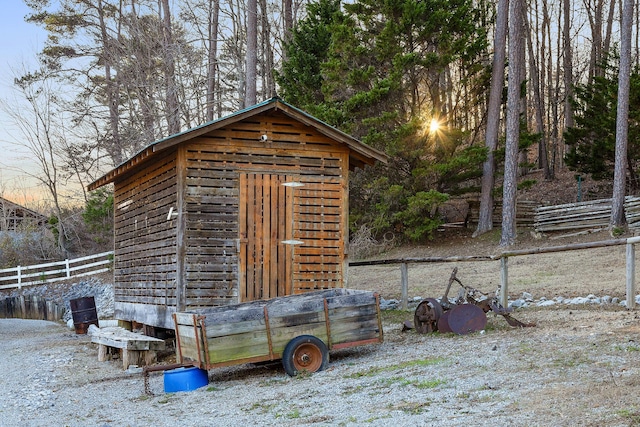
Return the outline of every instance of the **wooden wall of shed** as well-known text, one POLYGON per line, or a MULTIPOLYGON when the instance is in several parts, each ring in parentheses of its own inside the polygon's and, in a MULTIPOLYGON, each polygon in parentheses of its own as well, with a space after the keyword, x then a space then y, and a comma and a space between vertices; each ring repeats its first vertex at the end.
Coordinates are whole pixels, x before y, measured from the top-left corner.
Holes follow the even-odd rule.
POLYGON ((176 156, 173 150, 146 167, 116 183, 114 193, 115 217, 115 243, 114 286, 116 318, 136 321, 152 325, 167 317, 166 306, 175 307, 177 301, 176 288, 176 215, 167 220, 170 207, 176 209, 177 204, 176 191, 176 156))
POLYGON ((185 301, 187 307, 202 307, 231 304, 239 301, 238 263, 239 235, 238 221, 240 197, 239 173, 292 177, 305 185, 294 189, 294 210, 293 239, 304 241, 302 245, 293 246, 293 268, 290 272, 293 293, 343 286, 345 241, 347 237, 348 171, 348 148, 280 113, 252 117, 183 144, 186 162, 185 216, 186 220, 186 280, 185 301), (267 142, 261 139, 261 135, 267 135, 267 142))

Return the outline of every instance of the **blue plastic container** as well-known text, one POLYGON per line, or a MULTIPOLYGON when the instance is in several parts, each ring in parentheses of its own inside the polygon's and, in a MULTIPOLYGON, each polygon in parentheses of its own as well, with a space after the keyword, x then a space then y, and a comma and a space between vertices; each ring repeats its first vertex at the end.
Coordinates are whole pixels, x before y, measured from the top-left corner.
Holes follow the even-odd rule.
POLYGON ((194 367, 184 368, 186 367, 182 367, 171 370, 164 371, 164 389, 165 393, 169 393, 185 391, 191 391, 209 384, 208 371, 194 367))

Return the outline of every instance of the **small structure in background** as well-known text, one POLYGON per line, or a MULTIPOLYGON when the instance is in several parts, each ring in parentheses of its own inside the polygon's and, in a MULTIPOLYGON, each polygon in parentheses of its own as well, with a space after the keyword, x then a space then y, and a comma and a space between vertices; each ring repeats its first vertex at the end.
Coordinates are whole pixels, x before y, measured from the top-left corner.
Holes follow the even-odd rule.
POLYGON ((88 186, 91 191, 108 184, 114 184, 114 256, 115 318, 167 329, 173 329, 172 313, 342 287, 346 276, 348 232, 348 171, 380 161, 387 162, 387 156, 277 98, 272 99, 151 144, 88 186))
POLYGON ((10 201, 4 198, 0 197, 0 232, 4 232, 8 231, 13 232, 17 232, 25 229, 31 227, 44 225, 47 221, 47 217, 37 212, 10 201))

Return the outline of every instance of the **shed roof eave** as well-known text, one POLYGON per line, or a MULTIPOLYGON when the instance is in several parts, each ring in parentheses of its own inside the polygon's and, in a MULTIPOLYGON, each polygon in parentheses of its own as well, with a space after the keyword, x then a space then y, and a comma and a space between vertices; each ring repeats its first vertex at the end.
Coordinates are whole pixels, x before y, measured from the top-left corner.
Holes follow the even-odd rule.
POLYGON ((378 161, 388 164, 388 155, 376 149, 365 144, 353 137, 309 115, 301 110, 280 100, 276 107, 290 116, 309 126, 314 127, 317 131, 334 140, 344 143, 353 151, 359 154, 364 162, 371 165, 378 161))
POLYGON ((384 153, 363 143, 349 135, 317 119, 276 97, 229 115, 165 138, 150 144, 141 150, 129 159, 105 174, 87 186, 88 190, 91 191, 113 182, 120 176, 155 153, 162 151, 188 140, 205 134, 233 123, 239 122, 249 117, 271 110, 278 110, 308 126, 312 127, 329 138, 345 144, 362 163, 372 165, 377 161, 388 163, 388 156, 384 153))

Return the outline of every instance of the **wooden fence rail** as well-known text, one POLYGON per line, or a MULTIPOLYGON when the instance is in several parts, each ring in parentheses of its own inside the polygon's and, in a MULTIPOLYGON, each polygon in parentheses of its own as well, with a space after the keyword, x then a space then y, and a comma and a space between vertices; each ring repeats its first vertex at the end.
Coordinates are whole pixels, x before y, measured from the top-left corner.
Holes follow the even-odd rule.
POLYGON ((113 252, 111 251, 74 259, 36 265, 24 266, 0 270, 0 289, 9 289, 16 288, 20 289, 23 286, 42 284, 105 272, 111 269, 113 261, 113 252))
POLYGON ((640 243, 640 236, 623 239, 614 239, 602 241, 573 244, 558 246, 521 250, 505 251, 498 255, 486 256, 442 257, 410 258, 404 258, 364 261, 355 261, 349 262, 349 266, 367 266, 400 264, 401 274, 401 309, 407 309, 408 303, 408 265, 418 263, 432 263, 478 261, 494 261, 499 260, 501 265, 500 272, 500 292, 498 296, 501 304, 506 308, 508 304, 508 261, 510 257, 577 250, 583 250, 609 246, 626 245, 626 305, 629 310, 635 308, 635 296, 636 292, 635 277, 635 244, 640 243))
MULTIPOLYGON (((611 198, 549 206, 539 206, 535 207, 535 211, 533 224, 536 231, 541 232, 594 229, 607 227, 610 221, 612 206, 612 200, 611 198)), ((640 228, 640 197, 636 196, 625 196, 624 209, 628 227, 632 231, 638 231, 640 228)))

